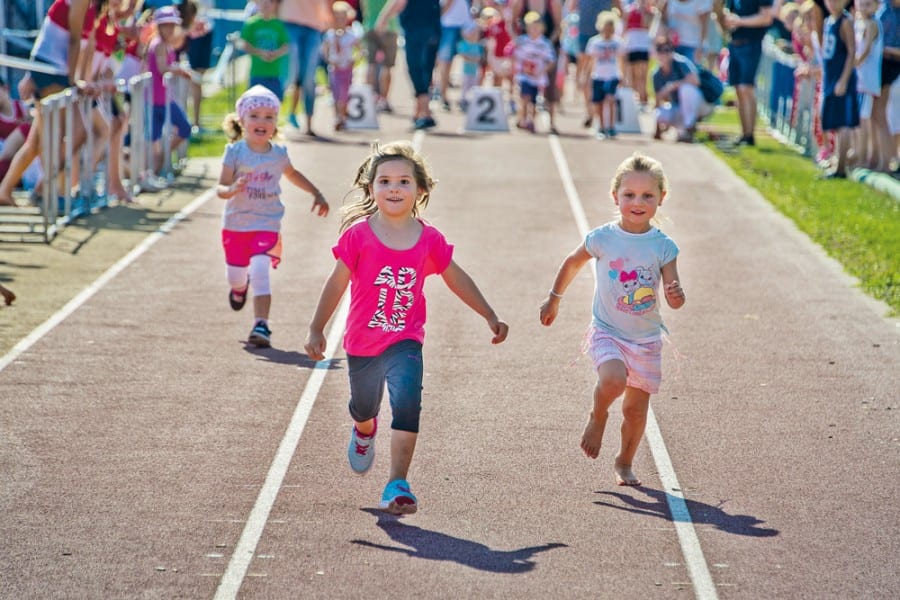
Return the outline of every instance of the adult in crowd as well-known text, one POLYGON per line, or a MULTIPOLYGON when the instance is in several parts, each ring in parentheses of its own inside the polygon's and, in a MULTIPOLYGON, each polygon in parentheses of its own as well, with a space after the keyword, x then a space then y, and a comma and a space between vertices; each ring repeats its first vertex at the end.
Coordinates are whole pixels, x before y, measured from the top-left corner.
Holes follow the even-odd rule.
POLYGON ((703 42, 707 34, 707 29, 710 25, 710 15, 712 11, 712 0, 665 0, 665 6, 662 11, 667 29, 666 35, 674 41, 677 53, 688 58, 698 65, 703 64, 703 42))
POLYGON ((421 130, 433 128, 436 124, 429 106, 430 94, 437 53, 441 36, 441 14, 442 8, 440 0, 389 0, 378 17, 376 23, 376 31, 384 32, 391 17, 398 16, 404 32, 406 58, 408 71, 414 90, 415 97, 414 120, 414 128, 421 130))
POLYGON ((725 6, 721 11, 717 11, 723 31, 730 32, 728 77, 730 85, 734 86, 736 92, 738 112, 742 133, 737 144, 755 145, 754 133, 757 110, 755 90, 755 79, 762 52, 762 41, 774 18, 772 0, 725 0, 725 6))
MULTIPOLYGON (((40 153, 40 133, 42 129, 43 117, 40 107, 41 99, 75 85, 82 77, 78 70, 82 33, 86 30, 88 34, 93 26, 96 13, 90 0, 54 0, 45 16, 31 52, 31 60, 42 63, 57 70, 56 75, 40 71, 30 72, 19 84, 20 98, 34 98, 36 110, 33 124, 24 143, 12 159, 8 172, 0 183, 0 205, 16 205, 11 194, 27 168, 40 153)), ((73 148, 79 148, 86 138, 86 130, 79 111, 73 111, 73 148)), ((92 89, 81 82, 80 87, 88 93, 93 93, 92 89)), ((60 111, 60 122, 65 124, 65 111, 60 111)), ((65 149, 65 144, 61 144, 61 149, 65 149)))
POLYGON ((376 93, 376 107, 379 111, 391 113, 393 109, 389 101, 389 94, 392 81, 392 69, 395 64, 398 47, 398 37, 399 27, 396 18, 389 19, 385 31, 376 31, 376 21, 388 0, 362 0, 361 4, 363 28, 365 32, 364 43, 368 58, 367 82, 376 93))
POLYGON ((585 54, 588 40, 597 34, 596 27, 596 20, 600 12, 615 9, 622 15, 622 0, 567 0, 566 13, 574 13, 578 15, 578 50, 576 66, 576 85, 581 90, 585 107, 585 116, 584 126, 590 128, 593 122, 592 101, 592 88, 591 71, 593 63, 591 57, 585 54))
POLYGON ((441 37, 436 60, 437 74, 437 94, 444 109, 449 111, 451 107, 447 95, 447 91, 450 85, 450 74, 452 62, 457 53, 457 49, 463 28, 472 22, 470 11, 469 0, 443 0, 441 22, 441 37))
POLYGON ((192 19, 186 19, 184 12, 188 2, 182 2, 182 13, 183 25, 187 30, 186 50, 189 63, 192 70, 200 75, 199 79, 191 82, 190 92, 192 103, 192 133, 200 133, 202 130, 200 117, 203 94, 202 85, 202 77, 212 66, 213 30, 213 21, 206 16, 207 9, 213 8, 211 0, 192 0, 197 10, 192 19))
POLYGON ((698 71, 692 60, 675 52, 675 47, 669 38, 660 38, 656 43, 655 47, 658 64, 652 75, 652 79, 656 102, 656 126, 655 139, 660 139, 663 132, 672 126, 678 130, 678 142, 693 142, 697 121, 712 113, 714 107, 705 101, 701 92, 698 71))
MULTIPOLYGON (((881 73, 881 86, 880 95, 874 98, 872 117, 872 127, 878 159, 874 166, 877 171, 889 171, 892 167, 891 162, 897 158, 897 136, 900 132, 900 68, 900 0, 883 0, 877 16, 881 23, 883 34, 883 49, 881 73)), ((895 163, 894 168, 898 168, 895 163)))
POLYGON ((280 17, 287 27, 292 46, 292 70, 295 86, 290 99, 288 121, 295 128, 300 128, 296 113, 301 95, 303 96, 306 119, 305 134, 315 136, 312 124, 316 92, 316 71, 320 61, 320 53, 324 32, 332 26, 333 17, 330 0, 281 0, 280 17))

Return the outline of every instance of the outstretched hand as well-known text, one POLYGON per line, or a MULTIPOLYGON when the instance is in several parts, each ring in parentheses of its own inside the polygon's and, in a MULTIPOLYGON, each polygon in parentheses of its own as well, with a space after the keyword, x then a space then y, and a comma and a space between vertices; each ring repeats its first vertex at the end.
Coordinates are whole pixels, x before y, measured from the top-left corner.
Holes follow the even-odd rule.
POLYGON ((327 344, 327 341, 322 332, 310 332, 305 343, 304 348, 310 359, 317 361, 323 360, 327 344))
POLYGON ((500 344, 507 338, 509 326, 503 321, 495 318, 489 321, 489 326, 494 335, 492 339, 492 344, 500 344))
POLYGON ((328 203, 322 194, 316 194, 311 208, 311 212, 315 212, 319 216, 327 216, 330 208, 328 203))

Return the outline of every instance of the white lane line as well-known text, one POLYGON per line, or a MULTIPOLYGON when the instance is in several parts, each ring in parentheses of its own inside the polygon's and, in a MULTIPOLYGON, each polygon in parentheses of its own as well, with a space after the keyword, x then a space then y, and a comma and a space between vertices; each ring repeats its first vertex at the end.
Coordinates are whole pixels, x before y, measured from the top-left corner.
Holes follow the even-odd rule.
POLYGON ((349 307, 349 294, 345 294, 332 322, 332 326, 328 334, 325 358, 317 363, 306 385, 268 472, 266 479, 262 487, 225 572, 222 577, 214 598, 220 600, 236 598, 248 568, 255 554, 257 545, 267 522, 269 514, 281 487, 286 473, 327 372, 336 348, 341 348, 341 341, 349 307))
POLYGON ((148 236, 130 252, 116 263, 110 267, 86 288, 14 346, 7 354, 0 359, 0 372, 4 369, 74 312, 109 282, 172 230, 174 226, 198 209, 203 204, 215 195, 215 188, 206 191, 185 207, 170 218, 153 233, 148 236))
MULTIPOLYGON (((645 434, 661 480, 680 544, 693 585, 696 599, 704 600, 716 600, 717 593, 684 497, 652 408, 648 412, 645 434)), ((586 236, 590 229, 584 210, 561 146, 557 136, 551 135, 548 140, 575 219, 582 237, 586 236)))

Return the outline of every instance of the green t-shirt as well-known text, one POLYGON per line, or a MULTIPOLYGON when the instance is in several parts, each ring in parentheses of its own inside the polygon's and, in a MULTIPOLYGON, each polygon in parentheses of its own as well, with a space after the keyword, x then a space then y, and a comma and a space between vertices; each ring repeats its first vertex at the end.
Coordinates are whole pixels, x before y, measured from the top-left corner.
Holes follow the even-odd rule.
MULTIPOLYGON (((365 31, 374 30, 377 18, 386 4, 388 0, 361 0, 361 5, 363 16, 363 26, 365 31)), ((388 31, 397 32, 399 29, 396 17, 392 17, 388 22, 388 31)))
MULTIPOLYGON (((243 25, 240 36, 246 43, 260 50, 267 50, 272 51, 277 50, 290 41, 287 30, 283 22, 277 18, 265 19, 258 15, 254 15, 243 25)), ((283 69, 283 62, 288 58, 287 54, 269 62, 255 55, 251 55, 250 75, 256 77, 280 77, 283 69)))

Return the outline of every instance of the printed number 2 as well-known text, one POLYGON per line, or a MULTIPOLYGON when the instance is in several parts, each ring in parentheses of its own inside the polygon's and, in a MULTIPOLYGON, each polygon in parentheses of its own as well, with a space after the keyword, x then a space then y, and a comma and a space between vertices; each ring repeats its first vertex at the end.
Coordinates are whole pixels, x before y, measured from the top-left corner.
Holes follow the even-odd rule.
POLYGON ((480 111, 477 117, 477 123, 493 124, 495 120, 492 114, 496 108, 496 104, 494 98, 490 96, 480 96, 477 102, 480 111))

